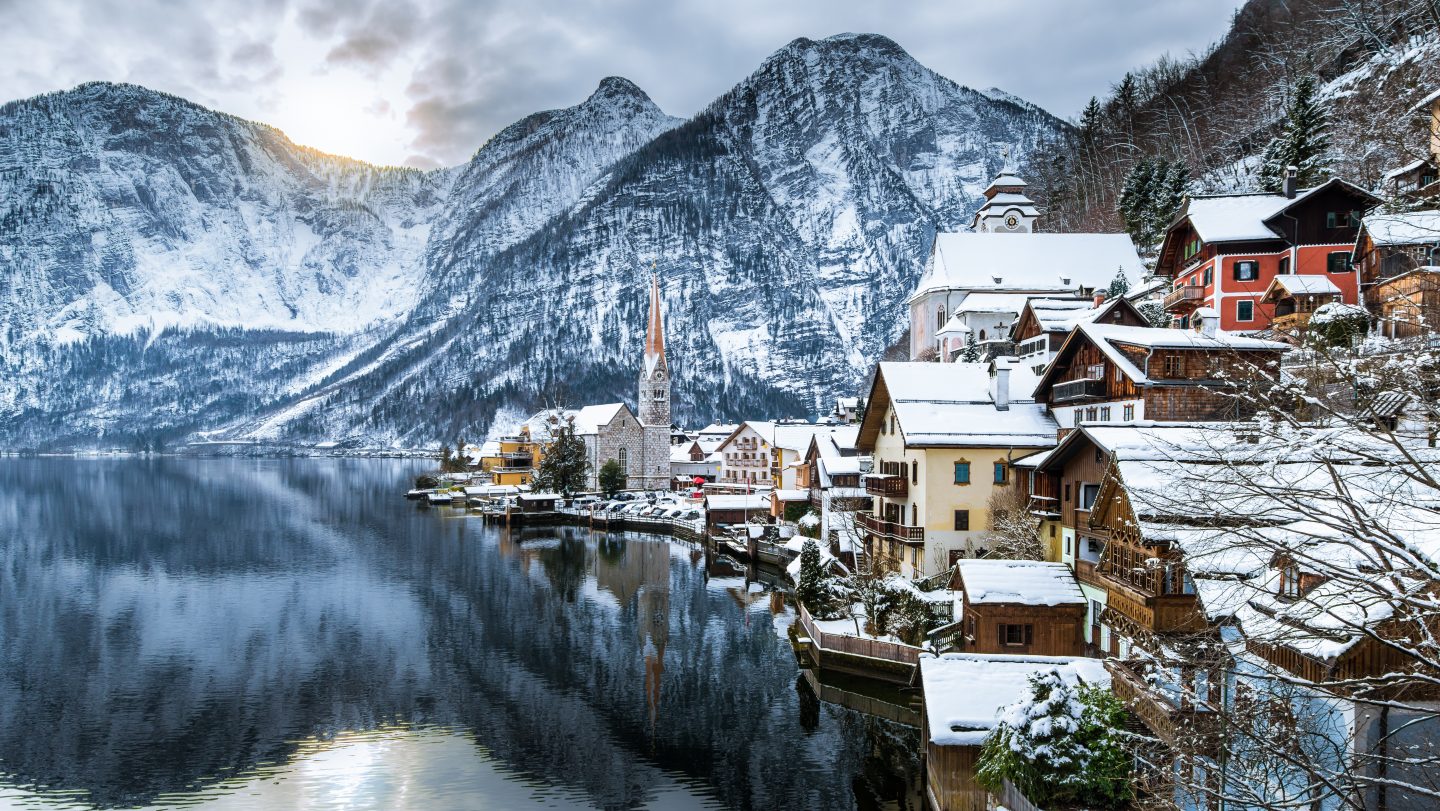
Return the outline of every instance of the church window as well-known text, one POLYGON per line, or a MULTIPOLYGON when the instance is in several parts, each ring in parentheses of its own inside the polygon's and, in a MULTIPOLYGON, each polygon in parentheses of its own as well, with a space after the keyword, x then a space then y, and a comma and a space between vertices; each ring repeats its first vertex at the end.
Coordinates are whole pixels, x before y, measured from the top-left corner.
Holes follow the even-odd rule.
POLYGON ((945 308, 942 306, 937 309, 936 322, 936 327, 937 331, 944 327, 946 320, 945 308))
POLYGON ((617 455, 619 464, 622 469, 628 469, 628 449, 624 447, 618 448, 617 455))

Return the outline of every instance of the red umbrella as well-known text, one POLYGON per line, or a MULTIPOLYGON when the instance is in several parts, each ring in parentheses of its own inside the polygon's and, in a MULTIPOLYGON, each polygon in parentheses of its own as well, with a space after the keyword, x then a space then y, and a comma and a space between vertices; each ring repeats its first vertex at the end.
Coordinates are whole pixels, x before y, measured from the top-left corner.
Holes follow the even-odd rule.
POLYGON ((697 476, 693 478, 693 484, 698 485, 702 485, 706 483, 704 478, 697 476))

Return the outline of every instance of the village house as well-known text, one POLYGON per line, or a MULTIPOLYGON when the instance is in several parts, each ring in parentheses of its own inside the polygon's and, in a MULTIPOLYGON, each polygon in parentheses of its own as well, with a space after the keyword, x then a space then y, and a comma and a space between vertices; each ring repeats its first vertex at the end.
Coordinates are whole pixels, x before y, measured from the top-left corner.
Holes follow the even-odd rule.
POLYGON ((1035 233, 1039 211, 1024 193, 1026 182, 1010 174, 1001 174, 985 191, 986 201, 973 217, 970 232, 936 234, 919 285, 906 302, 910 312, 910 360, 950 359, 975 335, 977 342, 1003 341, 1026 296, 1087 296, 1109 284, 1120 272, 1133 281, 1146 276, 1145 268, 1127 234, 1035 233), (978 300, 950 330, 941 335, 971 295, 992 297, 978 300))
POLYGON ((904 575, 917 578, 942 572, 960 558, 984 554, 990 545, 991 497, 1018 487, 1011 467, 1016 460, 1054 445, 1057 426, 1041 404, 1029 397, 1035 378, 1027 368, 1017 366, 1012 359, 1000 359, 989 364, 880 363, 876 369, 857 441, 859 453, 873 456, 873 471, 862 477, 875 505, 870 511, 857 513, 867 553, 881 557, 904 575))
POLYGON ((704 443, 697 439, 691 439, 676 443, 671 446, 670 464, 672 488, 678 490, 693 489, 701 484, 717 482, 721 472, 721 454, 714 450, 707 451, 704 443))
POLYGON ((956 562, 952 587, 960 594, 962 626, 960 651, 972 653, 1067 656, 1085 655, 1083 627, 1088 604, 1070 568, 1062 563, 1021 560, 963 559, 956 562))
POLYGON ((1097 293, 1091 298, 1028 298, 1011 330, 1010 339, 1015 348, 1014 354, 1022 364, 1030 367, 1038 376, 1054 357, 1075 326, 1081 323, 1105 323, 1147 328, 1149 324, 1130 299, 1122 297, 1107 300, 1104 293, 1097 293))
POLYGON ((1289 349, 1287 344, 1238 335, 1218 328, 1219 316, 1208 308, 1195 312, 1196 329, 1156 329, 1105 323, 1082 323, 1076 326, 1040 378, 1034 397, 1046 405, 1061 429, 1070 429, 1087 422, 1182 421, 1236 419, 1245 416, 1243 403, 1231 395, 1245 381, 1278 374, 1281 354, 1289 349))
POLYGON ((1440 197, 1440 88, 1428 95, 1411 108, 1411 113, 1421 117, 1424 122, 1426 155, 1402 167, 1392 170, 1384 175, 1389 197, 1410 201, 1433 200, 1440 197))
POLYGON ((1284 180, 1284 192, 1190 196, 1162 241, 1155 273, 1173 280, 1173 286, 1163 302, 1180 327, 1188 326, 1195 311, 1204 307, 1219 312, 1221 329, 1255 331, 1269 328, 1275 310, 1262 300, 1274 277, 1292 274, 1325 277, 1339 289, 1344 303, 1354 304, 1359 301, 1359 276, 1350 259, 1363 214, 1381 201, 1372 194, 1346 181, 1334 178, 1312 189, 1297 190, 1293 173, 1284 180))
POLYGON ((532 440, 527 426, 522 426, 516 434, 502 436, 485 442, 479 449, 475 459, 480 470, 490 475, 490 482, 496 485, 523 486, 532 484, 534 472, 543 456, 543 448, 532 440))
MULTIPOLYGON (((716 449, 721 455, 721 465, 718 483, 739 490, 762 489, 797 491, 796 470, 814 435, 835 430, 838 426, 812 424, 801 421, 746 421, 738 426, 716 449)), ((796 496, 801 500, 809 496, 796 496)))
MULTIPOLYGON (((1053 671, 1068 685, 1107 686, 1111 678, 1099 660, 1077 657, 945 653, 938 656, 923 653, 919 658, 919 681, 923 706, 921 717, 921 738, 924 743, 927 808, 937 811, 988 811, 997 807, 996 798, 976 783, 973 777, 983 743, 997 725, 1001 710, 1025 697, 1032 676, 1053 671)), ((1009 807, 1033 807, 1002 797, 1009 807)))
POLYGON ((1320 276, 1288 274, 1275 276, 1260 300, 1273 315, 1269 328, 1277 339, 1296 344, 1302 343, 1312 315, 1325 305, 1343 303, 1343 291, 1331 279, 1320 276))
POLYGON ((797 485, 809 493, 808 504, 818 515, 818 536, 822 545, 830 549, 832 556, 851 562, 861 536, 855 522, 855 513, 870 509, 873 501, 861 483, 861 476, 870 470, 871 460, 857 452, 858 426, 852 426, 848 429, 815 434, 798 470, 797 485))

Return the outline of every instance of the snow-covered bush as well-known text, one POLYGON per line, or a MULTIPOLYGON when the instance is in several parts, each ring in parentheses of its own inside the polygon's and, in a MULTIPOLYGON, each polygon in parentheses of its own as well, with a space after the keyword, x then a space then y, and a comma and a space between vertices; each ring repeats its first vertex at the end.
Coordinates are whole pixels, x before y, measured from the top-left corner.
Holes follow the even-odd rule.
POLYGON ((1307 326, 1312 341, 1328 347, 1349 347, 1366 334, 1369 326, 1369 315, 1365 309, 1359 306, 1335 302, 1323 305, 1313 312, 1307 326))
POLYGON ((797 522, 800 534, 806 537, 818 539, 821 521, 819 514, 811 510, 799 518, 797 522))
POLYGON ((1129 753, 1123 743, 1124 706, 1106 689, 1069 685, 1056 669, 1031 675, 1029 694, 1001 711, 999 722, 983 746, 976 773, 978 783, 996 791, 1007 779, 1033 802, 1047 808, 1074 806, 1096 809, 1125 807, 1132 797, 1129 753))

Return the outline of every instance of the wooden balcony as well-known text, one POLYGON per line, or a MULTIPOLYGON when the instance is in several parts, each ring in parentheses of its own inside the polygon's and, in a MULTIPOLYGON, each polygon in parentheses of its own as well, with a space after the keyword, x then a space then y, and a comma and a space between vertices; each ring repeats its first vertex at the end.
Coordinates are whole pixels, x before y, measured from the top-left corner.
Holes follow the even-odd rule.
POLYGON ((1109 572, 1102 567, 1095 567, 1092 584, 1107 591, 1107 608, 1152 633, 1200 632, 1208 627, 1198 608, 1196 595, 1192 594, 1155 594, 1109 572))
POLYGON ((1276 316, 1272 319, 1271 327, 1274 332, 1281 334, 1297 334, 1303 332, 1308 324, 1311 313, 1307 312, 1295 312, 1289 314, 1276 316))
POLYGON ((1168 311, 1189 310, 1197 308, 1204 299, 1204 288, 1199 285, 1186 284, 1175 288, 1163 298, 1163 306, 1168 311))
POLYGON ((1214 753, 1220 740, 1221 719, 1217 713, 1191 705, 1187 706, 1149 683, 1142 674, 1137 662, 1108 659, 1103 663, 1112 676, 1111 689, 1114 695, 1159 738, 1177 750, 1205 754, 1214 753))
POLYGON ((1104 589, 1108 588, 1108 584, 1100 578, 1096 570, 1096 562, 1080 559, 1075 561, 1075 574, 1078 581, 1099 588, 1104 589))
POLYGON ((869 474, 865 479, 865 487, 867 494, 871 495, 896 498, 905 498, 908 494, 908 479, 902 476, 885 474, 869 474))
POLYGON ((1103 398, 1105 394, 1105 383, 1104 379, 1088 378, 1056 383, 1052 388, 1052 402, 1060 403, 1098 399, 1103 398))
POLYGON ((907 543, 924 544, 924 527, 910 527, 878 518, 870 512, 856 512, 857 521, 864 530, 879 537, 892 539, 907 543))

